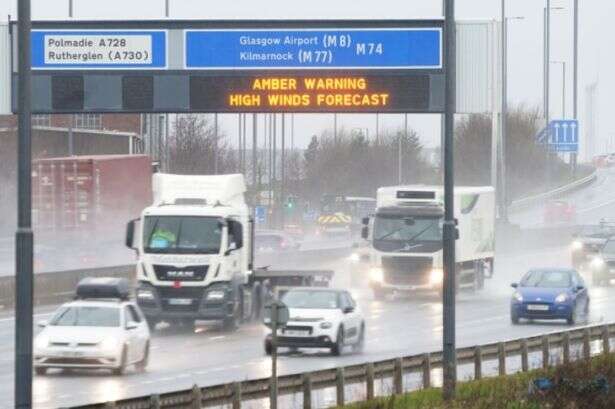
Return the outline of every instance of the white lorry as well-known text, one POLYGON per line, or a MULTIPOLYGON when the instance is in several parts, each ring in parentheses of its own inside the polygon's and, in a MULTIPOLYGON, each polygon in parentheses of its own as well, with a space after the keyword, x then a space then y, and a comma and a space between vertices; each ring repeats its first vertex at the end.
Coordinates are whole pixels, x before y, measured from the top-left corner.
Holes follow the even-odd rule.
POLYGON ((159 174, 153 174, 153 189, 154 203, 143 210, 141 217, 128 223, 126 233, 126 245, 137 252, 136 277, 137 281, 136 298, 152 329, 161 320, 173 325, 192 325, 196 320, 221 321, 227 329, 233 329, 243 320, 259 316, 271 285, 314 285, 316 278, 327 283, 332 273, 327 271, 305 272, 258 270, 254 268, 253 251, 254 232, 253 219, 244 197, 246 190, 243 174, 205 176, 159 174))
MULTIPOLYGON (((420 290, 442 291, 443 271, 442 233, 444 213, 443 189, 437 186, 414 185, 386 187, 379 188, 377 192, 377 208, 373 218, 364 218, 362 236, 370 242, 370 259, 369 282, 375 297, 380 300, 390 293, 420 290)), ((493 271, 494 251, 495 200, 493 187, 456 187, 454 209, 459 235, 456 245, 456 289, 470 287, 477 290, 483 287, 485 278, 491 277, 493 271)))

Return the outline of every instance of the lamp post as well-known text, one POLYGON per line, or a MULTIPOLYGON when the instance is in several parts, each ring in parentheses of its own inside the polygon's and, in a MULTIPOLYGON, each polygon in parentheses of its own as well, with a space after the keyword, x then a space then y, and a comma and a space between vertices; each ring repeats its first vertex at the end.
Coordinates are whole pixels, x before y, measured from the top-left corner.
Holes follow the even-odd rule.
POLYGON ((562 69, 562 110, 561 119, 566 119, 566 108, 565 110, 566 104, 566 62, 564 61, 551 61, 551 64, 557 64, 561 65, 562 69))
POLYGON ((551 3, 550 0, 546 0, 546 6, 543 10, 544 24, 543 34, 544 50, 543 63, 544 85, 544 107, 545 125, 546 139, 545 137, 546 165, 545 167, 546 171, 546 189, 548 190, 551 185, 550 159, 551 155, 549 149, 550 136, 549 132, 550 112, 549 101, 550 79, 549 65, 550 57, 550 26, 551 10, 563 10, 563 7, 551 7, 551 3))
POLYGON ((502 78, 501 91, 501 107, 499 160, 500 166, 500 180, 498 184, 499 188, 499 215, 502 222, 506 223, 508 220, 508 214, 507 210, 508 202, 508 198, 506 184, 506 152, 507 130, 507 109, 508 105, 507 96, 507 82, 508 66, 507 62, 508 48, 508 20, 522 20, 524 17, 506 17, 506 0, 501 0, 501 16, 502 24, 501 37, 502 47, 501 66, 502 70, 501 74, 502 78))

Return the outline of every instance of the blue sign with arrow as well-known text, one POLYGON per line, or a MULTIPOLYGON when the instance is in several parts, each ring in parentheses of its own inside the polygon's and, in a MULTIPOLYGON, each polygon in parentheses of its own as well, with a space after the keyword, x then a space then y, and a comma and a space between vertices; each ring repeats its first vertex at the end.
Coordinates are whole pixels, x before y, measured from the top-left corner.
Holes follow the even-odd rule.
POLYGON ((554 120, 550 122, 548 128, 541 131, 537 136, 537 143, 544 144, 546 139, 550 151, 557 152, 570 152, 577 153, 579 144, 579 121, 575 119, 571 120, 554 120))
POLYGON ((266 221, 266 207, 262 206, 256 206, 254 210, 255 212, 255 220, 256 224, 264 224, 266 221))

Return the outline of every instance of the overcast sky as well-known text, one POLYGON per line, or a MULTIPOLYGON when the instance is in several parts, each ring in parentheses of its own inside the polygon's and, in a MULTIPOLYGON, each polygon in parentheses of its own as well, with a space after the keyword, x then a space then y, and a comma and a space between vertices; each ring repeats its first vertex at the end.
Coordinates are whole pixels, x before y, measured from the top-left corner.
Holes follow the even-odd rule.
MULTIPOLYGON (((170 17, 176 19, 347 19, 405 19, 439 17, 442 12, 442 0, 314 0, 307 1, 255 0, 170 0, 170 17)), ((615 126, 607 120, 612 116, 610 98, 615 85, 611 75, 614 70, 614 58, 612 54, 612 42, 615 37, 615 2, 608 0, 582 0, 580 6, 579 116, 583 122, 585 114, 585 87, 599 78, 598 149, 605 150, 610 139, 615 152, 615 126)), ((545 0, 508 0, 507 15, 524 17, 509 23, 509 101, 513 104, 542 106, 542 17, 545 0)), ((74 18, 79 19, 151 19, 164 17, 165 0, 74 0, 74 18)), ((572 115, 572 0, 551 0, 552 7, 565 7, 552 12, 552 46, 551 59, 567 61, 567 117, 572 115)), ((462 20, 500 19, 500 0, 456 0, 456 18, 462 20)), ((296 142, 304 146, 311 135, 332 124, 332 115, 295 115, 296 142)), ((423 142, 430 147, 439 144, 439 117, 432 115, 411 115, 408 123, 421 134, 423 142)), ((32 19, 66 19, 68 15, 68 0, 32 0, 32 19)), ((551 68, 551 112, 553 117, 561 117, 562 97, 562 81, 561 66, 554 64, 551 68)), ((372 136, 375 128, 375 115, 341 115, 338 119, 339 126, 348 128, 369 127, 372 136)), ((395 115, 380 115, 380 129, 400 127, 404 118, 395 115)), ((16 15, 17 0, 1 0, 0 15, 16 15)), ((230 136, 236 134, 234 116, 223 119, 223 125, 230 136)))

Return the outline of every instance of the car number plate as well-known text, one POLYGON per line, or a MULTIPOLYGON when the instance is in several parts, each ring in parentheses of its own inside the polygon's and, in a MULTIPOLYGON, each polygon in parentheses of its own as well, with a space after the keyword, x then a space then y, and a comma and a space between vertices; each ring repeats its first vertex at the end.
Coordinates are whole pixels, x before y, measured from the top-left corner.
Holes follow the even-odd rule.
POLYGON ((181 305, 183 306, 192 304, 192 299, 186 298, 171 298, 167 301, 171 305, 181 305))
POLYGON ((531 304, 527 306, 527 309, 531 311, 547 311, 549 310, 549 306, 547 305, 541 305, 531 304))
POLYGON ((84 355, 83 352, 77 351, 64 351, 60 354, 64 357, 80 357, 84 355))
POLYGON ((284 335, 289 336, 308 336, 309 334, 309 332, 307 331, 295 330, 285 330, 284 333, 284 335))

